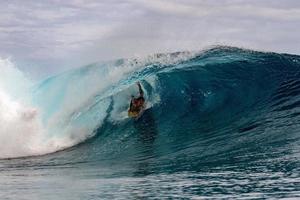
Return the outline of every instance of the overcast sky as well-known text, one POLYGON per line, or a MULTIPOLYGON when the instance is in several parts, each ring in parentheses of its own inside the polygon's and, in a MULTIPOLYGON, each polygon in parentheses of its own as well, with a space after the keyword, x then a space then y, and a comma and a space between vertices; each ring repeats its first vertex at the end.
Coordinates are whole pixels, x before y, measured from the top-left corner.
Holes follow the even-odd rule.
POLYGON ((140 56, 160 52, 172 52, 186 50, 200 50, 211 45, 228 45, 263 50, 300 54, 300 0, 294 0, 163 0, 50 0, 46 1, 30 0, 0 0, 0 57, 4 58, 9 57, 22 69, 37 77, 41 77, 68 69, 97 61, 114 59, 115 58, 140 56))

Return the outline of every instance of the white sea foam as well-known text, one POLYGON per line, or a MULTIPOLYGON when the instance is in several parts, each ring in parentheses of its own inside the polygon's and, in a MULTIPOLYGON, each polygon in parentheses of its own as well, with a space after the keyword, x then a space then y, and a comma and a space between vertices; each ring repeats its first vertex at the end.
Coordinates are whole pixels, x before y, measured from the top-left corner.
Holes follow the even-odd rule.
POLYGON ((39 153, 39 140, 42 133, 42 128, 38 118, 38 110, 30 106, 26 105, 28 100, 25 94, 26 94, 30 86, 30 81, 26 79, 24 75, 15 67, 9 59, 0 59, 0 67, 2 75, 0 81, 0 158, 34 155, 39 153))

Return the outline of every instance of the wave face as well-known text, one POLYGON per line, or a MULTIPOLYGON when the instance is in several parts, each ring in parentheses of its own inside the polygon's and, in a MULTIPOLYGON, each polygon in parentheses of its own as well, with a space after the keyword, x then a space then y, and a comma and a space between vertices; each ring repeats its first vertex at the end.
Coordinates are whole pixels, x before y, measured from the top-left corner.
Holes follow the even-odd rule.
POLYGON ((87 113, 100 112, 105 114, 95 121, 102 123, 95 133, 96 137, 84 144, 89 147, 85 154, 79 154, 89 160, 94 160, 97 154, 97 159, 112 160, 124 163, 124 158, 129 162, 139 162, 145 160, 152 160, 149 171, 164 170, 176 171, 201 169, 204 165, 216 165, 230 163, 256 163, 268 158, 283 158, 287 152, 298 161, 299 127, 299 94, 300 88, 299 73, 300 61, 298 56, 259 52, 227 47, 218 47, 201 53, 187 54, 177 53, 173 54, 159 55, 148 63, 133 67, 134 69, 106 89, 95 98, 96 103, 89 107, 87 113), (137 121, 131 120, 126 117, 130 95, 137 93, 137 87, 133 84, 140 79, 146 93, 148 108, 141 119, 137 121))
MULTIPOLYGON (((133 176, 175 173, 178 180, 183 180, 182 176, 189 177, 195 172, 194 177, 199 176, 196 172, 203 170, 236 170, 231 177, 236 181, 243 176, 249 178, 247 174, 240 171, 248 172, 254 169, 257 176, 269 177, 272 173, 274 182, 288 181, 288 185, 295 184, 295 174, 299 173, 300 113, 300 57, 293 55, 259 52, 229 47, 217 47, 201 52, 186 52, 154 55, 143 59, 124 59, 81 67, 47 79, 35 85, 28 90, 26 106, 22 106, 23 111, 16 111, 15 121, 8 126, 18 123, 27 128, 24 132, 1 127, 1 138, 4 138, 4 132, 16 132, 20 135, 29 134, 33 137, 24 137, 20 149, 13 148, 8 145, 1 152, 1 158, 37 155, 53 152, 74 146, 73 148, 50 155, 44 161, 36 160, 36 166, 46 161, 58 166, 83 163, 87 165, 115 166, 120 176, 126 172, 133 176), (141 118, 137 121, 127 118, 127 111, 131 95, 137 95, 136 81, 141 81, 147 100, 147 109, 141 118), (283 175, 276 172, 289 172, 283 175)), ((21 107, 20 103, 14 104, 7 98, 12 110, 21 107)), ((205 174, 212 179, 223 179, 216 174, 205 174)), ((155 177, 149 179, 155 192, 155 177)), ((173 178, 159 177, 171 183, 173 178)), ((283 185, 278 191, 289 191, 283 185)), ((3 112, 4 103, 0 101, 0 108, 3 112)), ((5 117, 2 113, 0 119, 2 124, 5 117)), ((200 194, 190 188, 192 192, 187 194, 200 194)), ((269 189, 267 185, 264 192, 270 193, 269 189)), ((191 183, 191 187, 197 185, 197 181, 191 183)), ((209 187, 209 183, 199 189, 209 187)), ((226 193, 234 192, 227 188, 226 193)), ((210 195, 215 191, 207 191, 210 195)), ((246 192, 241 188, 240 193, 246 192)), ((253 195, 257 194, 253 188, 253 195)), ((11 95, 11 99, 16 99, 11 95)), ((175 196, 177 191, 173 191, 175 196)))

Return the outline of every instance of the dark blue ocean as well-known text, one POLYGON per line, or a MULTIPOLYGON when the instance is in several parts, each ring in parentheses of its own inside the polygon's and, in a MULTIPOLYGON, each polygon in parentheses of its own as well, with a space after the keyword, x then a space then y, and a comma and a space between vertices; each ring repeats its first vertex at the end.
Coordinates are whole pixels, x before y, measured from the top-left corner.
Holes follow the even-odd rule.
MULTIPOLYGON (((14 136, 14 140, 4 141, 13 143, 0 153, 0 199, 7 200, 21 199, 25 200, 40 199, 72 200, 79 199, 291 199, 300 199, 300 56, 248 50, 231 47, 220 46, 199 52, 179 52, 167 54, 157 54, 143 58, 121 59, 113 61, 97 63, 71 70, 46 79, 32 85, 25 95, 28 103, 21 120, 17 120, 13 123, 14 129, 23 137, 14 136), (140 81, 145 92, 147 109, 140 119, 134 120, 127 117, 127 111, 131 95, 138 95, 137 81, 140 81), (20 122, 27 129, 16 128, 20 122)), ((17 135, 10 131, 6 135, 17 135)))

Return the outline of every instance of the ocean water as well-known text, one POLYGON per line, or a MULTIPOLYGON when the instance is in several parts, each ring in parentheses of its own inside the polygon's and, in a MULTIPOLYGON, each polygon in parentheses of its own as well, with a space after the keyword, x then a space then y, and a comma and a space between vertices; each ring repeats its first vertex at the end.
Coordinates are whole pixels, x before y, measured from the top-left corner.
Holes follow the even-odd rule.
POLYGON ((30 82, 9 60, 1 60, 0 66, 3 70, 3 75, 0 80, 0 199, 134 199, 275 199, 280 198, 295 199, 300 198, 300 75, 300 56, 248 50, 231 47, 222 46, 198 52, 181 52, 166 54, 158 54, 142 58, 125 59, 93 64, 62 73, 37 83, 30 82), (137 95, 138 91, 135 81, 141 81, 147 101, 147 109, 139 120, 134 120, 127 117, 127 111, 131 95, 137 95))

